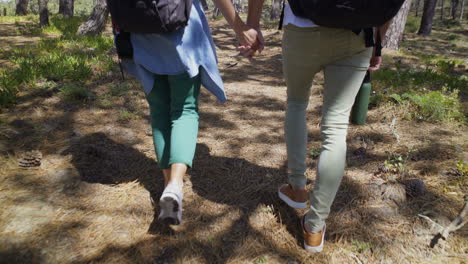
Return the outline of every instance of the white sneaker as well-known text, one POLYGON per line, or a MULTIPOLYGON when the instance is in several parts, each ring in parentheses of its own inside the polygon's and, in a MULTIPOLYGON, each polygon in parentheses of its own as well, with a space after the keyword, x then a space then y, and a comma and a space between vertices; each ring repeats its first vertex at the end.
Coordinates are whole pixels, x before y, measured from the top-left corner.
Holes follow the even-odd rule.
POLYGON ((179 225, 182 220, 182 205, 183 195, 182 186, 178 186, 175 184, 168 184, 164 190, 159 202, 160 208, 160 213, 158 218, 162 220, 165 223, 169 225, 179 225))

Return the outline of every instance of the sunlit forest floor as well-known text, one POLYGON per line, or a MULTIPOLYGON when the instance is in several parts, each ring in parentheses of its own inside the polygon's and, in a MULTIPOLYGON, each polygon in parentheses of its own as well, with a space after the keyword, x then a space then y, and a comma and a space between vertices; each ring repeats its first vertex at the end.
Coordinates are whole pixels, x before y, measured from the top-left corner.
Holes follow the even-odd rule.
MULTIPOLYGON (((309 255, 302 248, 302 237, 299 219, 305 211, 293 210, 278 200, 276 193, 278 185, 286 182, 286 155, 283 132, 285 89, 281 66, 281 33, 272 24, 265 30, 266 50, 251 63, 236 56, 234 35, 223 20, 211 20, 212 31, 218 50, 219 65, 228 95, 228 103, 221 104, 205 90, 201 94, 199 139, 193 168, 189 170, 185 184, 183 226, 166 229, 157 221, 158 210, 150 201, 157 200, 163 189, 163 178, 157 167, 153 146, 146 100, 138 82, 128 76, 122 81, 108 30, 102 37, 81 38, 73 35, 80 20, 66 21, 56 18, 51 27, 41 31, 34 22, 3 18, 0 22, 0 84, 14 91, 0 111, 0 263, 466 263, 468 254, 468 226, 458 230, 433 248, 429 246, 433 237, 457 215, 464 203, 463 198, 467 191, 468 136, 466 122, 468 35, 466 25, 436 25, 432 37, 422 38, 411 32, 406 32, 400 52, 385 51, 384 69, 373 76, 373 93, 367 124, 362 126, 350 125, 348 136, 347 171, 328 220, 325 249, 320 255, 309 255), (428 216, 435 224, 421 216, 428 216)), ((312 189, 320 146, 320 118, 323 78, 320 73, 315 80, 308 110, 309 150, 307 178, 312 189)))

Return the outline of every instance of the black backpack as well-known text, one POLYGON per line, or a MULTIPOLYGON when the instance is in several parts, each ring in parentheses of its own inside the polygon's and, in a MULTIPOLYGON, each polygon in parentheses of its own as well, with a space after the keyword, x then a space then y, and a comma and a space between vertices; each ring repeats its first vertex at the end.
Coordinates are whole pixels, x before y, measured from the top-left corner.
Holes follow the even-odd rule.
POLYGON ((192 5, 192 0, 107 0, 108 7, 112 18, 113 24, 119 28, 119 31, 139 33, 166 33, 175 31, 186 26, 188 22, 192 5))
POLYGON ((299 17, 308 18, 318 25, 326 27, 350 29, 355 29, 368 28, 380 26, 394 17, 399 11, 405 0, 288 0, 291 8, 294 14, 299 17))

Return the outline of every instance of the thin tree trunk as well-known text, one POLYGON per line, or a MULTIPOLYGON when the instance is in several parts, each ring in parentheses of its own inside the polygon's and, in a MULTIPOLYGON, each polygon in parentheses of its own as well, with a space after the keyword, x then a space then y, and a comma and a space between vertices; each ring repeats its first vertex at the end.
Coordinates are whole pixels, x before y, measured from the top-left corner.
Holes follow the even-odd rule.
POLYGON ((393 18, 392 23, 389 28, 386 34, 385 40, 383 44, 383 47, 394 50, 398 49, 401 41, 403 38, 403 34, 407 19, 410 9, 412 0, 406 0, 397 15, 393 18))
POLYGON ((440 6, 441 10, 440 15, 440 19, 443 20, 444 18, 444 6, 445 0, 440 0, 440 6))
POLYGON ((38 0, 39 12, 40 27, 45 27, 49 25, 49 17, 48 4, 48 0, 38 0))
POLYGON ((21 16, 29 14, 28 13, 28 4, 29 0, 19 0, 16 6, 16 10, 15 13, 17 16, 21 16))
POLYGON ((416 5, 415 16, 418 17, 419 15, 420 4, 421 0, 416 0, 416 5))
POLYGON ((107 7, 106 0, 96 0, 96 3, 94 7, 92 12, 87 21, 80 25, 77 32, 78 35, 99 35, 104 31, 109 13, 109 11, 107 7))
POLYGON ((459 2, 459 0, 451 0, 451 15, 453 20, 457 19, 456 18, 456 14, 459 2))
POLYGON ((460 17, 460 21, 464 20, 463 19, 464 14, 465 0, 462 0, 461 2, 460 17))
POLYGON ((281 0, 272 0, 270 15, 270 19, 272 20, 276 20, 280 17, 281 11, 281 0))
POLYGON ((437 0, 425 0, 424 7, 423 15, 421 21, 420 28, 417 35, 428 36, 431 34, 434 15, 435 15, 435 10, 437 2, 437 0))
POLYGON ((59 9, 58 13, 64 15, 62 16, 71 17, 74 15, 74 0, 59 0, 59 9))

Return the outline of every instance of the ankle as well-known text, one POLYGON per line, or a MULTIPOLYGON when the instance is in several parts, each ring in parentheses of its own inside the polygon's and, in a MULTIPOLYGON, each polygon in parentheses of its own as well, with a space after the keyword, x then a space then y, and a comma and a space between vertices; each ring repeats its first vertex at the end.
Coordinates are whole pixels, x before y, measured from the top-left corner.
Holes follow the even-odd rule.
POLYGON ((289 184, 290 188, 295 191, 305 191, 305 186, 297 186, 290 183, 289 184))
POLYGON ((177 179, 172 179, 168 181, 167 184, 168 185, 173 185, 183 187, 184 183, 183 184, 183 180, 177 179))

